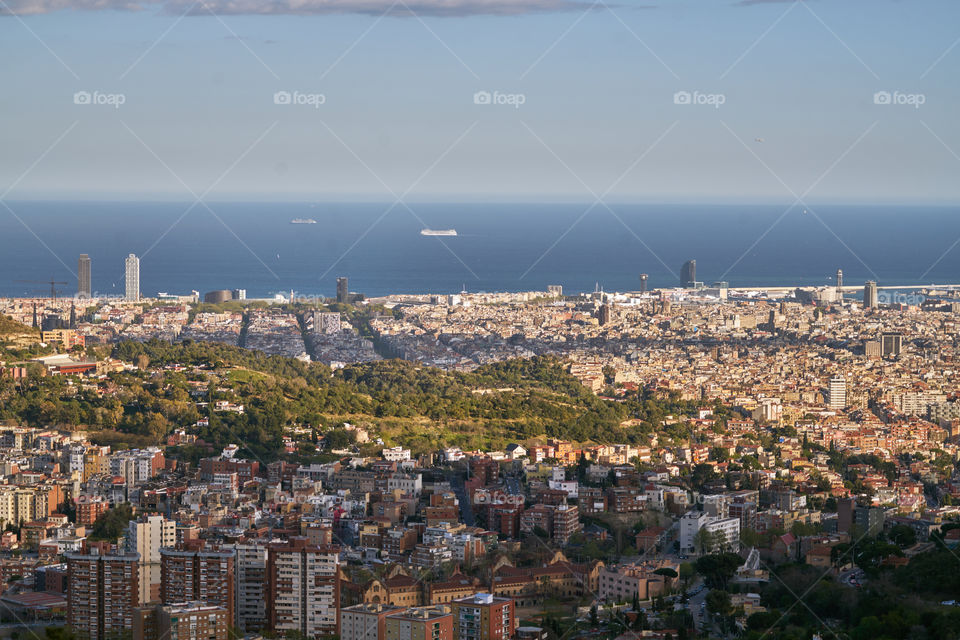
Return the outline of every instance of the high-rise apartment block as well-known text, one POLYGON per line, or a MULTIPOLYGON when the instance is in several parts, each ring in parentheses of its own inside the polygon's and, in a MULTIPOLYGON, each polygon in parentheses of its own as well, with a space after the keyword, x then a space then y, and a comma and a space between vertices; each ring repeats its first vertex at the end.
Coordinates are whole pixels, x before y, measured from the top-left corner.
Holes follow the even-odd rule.
POLYGON ((165 604, 174 604, 196 601, 208 606, 220 607, 226 610, 231 621, 235 619, 234 596, 235 583, 234 550, 190 550, 162 549, 160 553, 162 572, 161 601, 165 604))
POLYGON ((267 563, 267 549, 265 545, 251 544, 238 544, 235 548, 236 553, 235 566, 236 585, 235 598, 236 619, 235 626, 244 633, 248 633, 266 628, 267 624, 266 611, 267 579, 266 569, 267 563))
POLYGON ((829 409, 834 410, 839 410, 847 407, 847 390, 845 377, 840 376, 830 378, 827 391, 827 404, 829 409))
POLYGON ((132 628, 135 608, 139 605, 139 554, 101 554, 94 548, 89 554, 67 553, 67 624, 79 635, 90 640, 104 640, 108 638, 120 637, 132 628))
POLYGON ((267 614, 270 628, 280 633, 297 632, 306 637, 313 637, 338 633, 339 586, 338 568, 340 547, 332 545, 310 545, 306 538, 292 538, 285 542, 269 544, 267 566, 267 614))
POLYGON ((161 548, 174 546, 176 542, 176 523, 159 515, 149 515, 128 523, 126 546, 128 551, 138 553, 140 557, 139 580, 140 604, 160 601, 161 567, 161 548))

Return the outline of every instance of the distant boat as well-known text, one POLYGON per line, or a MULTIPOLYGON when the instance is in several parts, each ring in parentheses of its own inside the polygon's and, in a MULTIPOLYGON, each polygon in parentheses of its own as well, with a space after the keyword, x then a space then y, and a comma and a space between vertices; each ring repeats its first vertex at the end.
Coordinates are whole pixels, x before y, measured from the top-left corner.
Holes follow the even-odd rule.
POLYGON ((302 218, 296 218, 290 221, 291 224, 317 224, 317 221, 311 218, 304 219, 302 218))
POLYGON ((424 236, 458 236, 456 229, 442 229, 438 230, 428 229, 422 229, 420 234, 424 236))

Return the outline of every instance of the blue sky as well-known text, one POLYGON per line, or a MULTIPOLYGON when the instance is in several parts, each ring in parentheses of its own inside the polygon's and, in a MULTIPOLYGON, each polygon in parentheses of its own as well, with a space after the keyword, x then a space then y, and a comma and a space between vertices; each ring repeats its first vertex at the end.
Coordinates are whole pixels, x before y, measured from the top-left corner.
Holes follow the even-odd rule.
POLYGON ((585 4, 555 0, 422 0, 403 12, 398 4, 379 0, 213 0, 207 12, 187 2, 5 0, 0 16, 0 53, 4 60, 0 98, 0 189, 1 199, 62 198, 264 199, 463 200, 751 201, 900 202, 957 202, 960 198, 960 131, 955 113, 960 102, 960 5, 954 0, 829 0, 791 1, 681 0, 585 4), (109 102, 122 95, 123 105, 74 104, 79 91, 109 102), (307 102, 324 104, 275 104, 277 91, 307 102), (486 92, 504 104, 475 104, 476 92, 486 92), (676 104, 678 92, 704 104, 676 104), (61 5, 96 7, 88 10, 62 10, 61 5))

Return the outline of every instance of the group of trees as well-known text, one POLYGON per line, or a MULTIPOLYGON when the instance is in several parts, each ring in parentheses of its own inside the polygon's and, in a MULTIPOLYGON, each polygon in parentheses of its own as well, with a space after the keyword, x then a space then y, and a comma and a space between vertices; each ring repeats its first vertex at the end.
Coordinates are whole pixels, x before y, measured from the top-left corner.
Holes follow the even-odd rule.
MULTIPOLYGON (((216 343, 151 341, 146 343, 122 342, 113 347, 112 356, 139 366, 137 370, 110 374, 111 393, 103 394, 77 386, 58 376, 39 378, 19 387, 0 379, 0 417, 36 426, 58 425, 123 432, 158 442, 175 427, 192 426, 203 416, 210 421, 197 435, 213 444, 242 440, 263 460, 277 455, 284 425, 307 424, 326 429, 344 418, 365 416, 375 421, 426 421, 442 427, 426 446, 435 447, 443 437, 465 429, 495 435, 503 440, 522 440, 539 436, 559 437, 579 441, 640 442, 668 416, 692 412, 693 406, 672 396, 660 397, 645 391, 629 392, 618 403, 598 398, 567 372, 565 363, 551 356, 512 360, 484 366, 472 372, 447 372, 398 359, 353 365, 334 372, 326 366, 216 343), (222 398, 245 404, 245 413, 215 413, 197 406, 198 401, 212 402, 222 398), (509 389, 492 393, 474 393, 478 389, 509 389), (192 369, 189 379, 174 364, 192 369), (631 427, 620 426, 629 419, 631 427)), ((337 445, 339 436, 333 433, 330 443, 337 445)), ((402 439, 409 432, 398 429, 402 439)))

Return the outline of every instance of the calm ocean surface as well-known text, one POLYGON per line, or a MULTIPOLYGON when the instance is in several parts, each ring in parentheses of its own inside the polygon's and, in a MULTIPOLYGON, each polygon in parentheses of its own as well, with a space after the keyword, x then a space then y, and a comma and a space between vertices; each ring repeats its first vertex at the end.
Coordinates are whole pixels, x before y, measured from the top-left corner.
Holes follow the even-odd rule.
POLYGON ((566 292, 592 291, 597 282, 606 290, 636 290, 640 272, 648 273, 650 287, 677 285, 680 265, 689 258, 697 260, 697 278, 709 284, 722 278, 732 285, 831 285, 836 268, 843 269, 848 286, 875 278, 882 286, 960 282, 960 244, 950 249, 960 237, 960 207, 862 206, 818 206, 813 214, 798 206, 780 219, 788 205, 611 205, 620 220, 600 205, 582 217, 587 204, 410 204, 416 217, 401 205, 382 216, 390 204, 211 203, 216 216, 198 205, 177 222, 190 203, 10 202, 11 207, 33 232, 27 230, 11 213, 0 208, 0 296, 36 295, 46 287, 16 280, 65 280, 64 294, 75 293, 77 257, 82 252, 91 256, 93 289, 103 295, 123 292, 123 259, 131 252, 141 256, 141 289, 145 295, 244 288, 252 298, 293 290, 302 295, 334 295, 336 276, 349 276, 351 290, 373 296, 396 293, 533 290, 560 283, 566 292), (458 237, 423 237, 418 232, 425 226, 436 229, 456 228, 458 237), (317 225, 292 225, 291 218, 315 218, 317 225))

